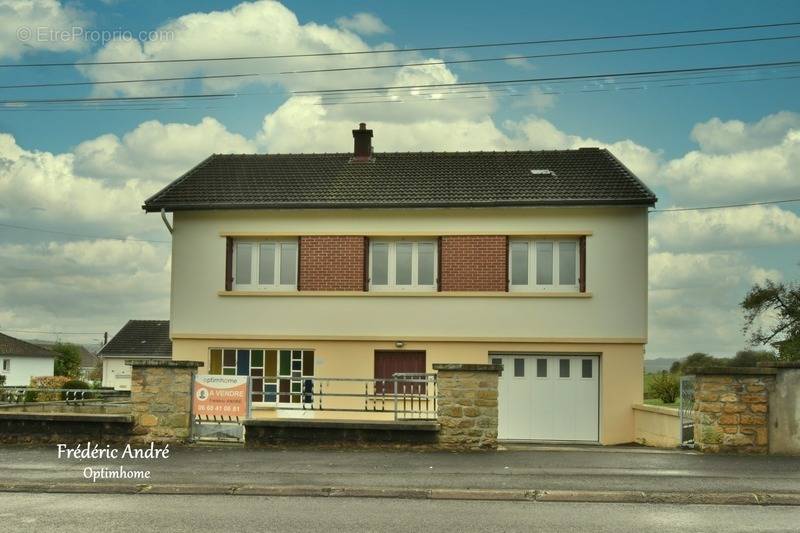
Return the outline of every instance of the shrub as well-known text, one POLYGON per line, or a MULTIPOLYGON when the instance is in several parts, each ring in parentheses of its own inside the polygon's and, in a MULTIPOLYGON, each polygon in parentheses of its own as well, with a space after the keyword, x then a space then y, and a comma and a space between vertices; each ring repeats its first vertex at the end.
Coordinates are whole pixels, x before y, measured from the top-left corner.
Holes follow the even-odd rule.
POLYGON ((4 386, 6 381, 6 375, 2 374, 0 374, 0 386, 4 386))
POLYGON ((61 387, 63 389, 89 389, 90 387, 88 383, 84 381, 76 379, 72 379, 63 383, 61 387))
MULTIPOLYGON (((37 377, 32 377, 29 386, 30 388, 39 389, 60 389, 70 379, 64 376, 41 376, 37 377)), ((36 402, 59 401, 61 394, 57 392, 46 392, 42 391, 28 390, 25 395, 24 401, 27 403, 32 402, 36 402)))
POLYGON ((652 393, 665 404, 671 404, 675 402, 680 393, 680 383, 675 375, 667 372, 662 372, 653 377, 650 386, 652 393))

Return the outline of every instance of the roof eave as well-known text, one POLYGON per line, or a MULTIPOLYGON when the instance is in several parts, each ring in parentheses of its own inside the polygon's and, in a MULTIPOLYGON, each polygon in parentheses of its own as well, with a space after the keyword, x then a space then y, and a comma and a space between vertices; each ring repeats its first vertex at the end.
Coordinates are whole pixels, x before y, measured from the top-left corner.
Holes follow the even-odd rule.
POLYGON ((230 203, 172 204, 160 204, 142 205, 143 209, 148 213, 159 212, 163 209, 168 212, 183 211, 228 210, 273 209, 367 209, 444 208, 484 208, 507 207, 570 207, 635 206, 653 207, 658 199, 654 196, 650 198, 628 199, 576 199, 532 201, 461 202, 442 202, 438 203, 424 202, 405 202, 401 204, 394 204, 374 202, 360 203, 345 202, 339 203, 313 203, 307 202, 266 204, 262 203, 230 203))

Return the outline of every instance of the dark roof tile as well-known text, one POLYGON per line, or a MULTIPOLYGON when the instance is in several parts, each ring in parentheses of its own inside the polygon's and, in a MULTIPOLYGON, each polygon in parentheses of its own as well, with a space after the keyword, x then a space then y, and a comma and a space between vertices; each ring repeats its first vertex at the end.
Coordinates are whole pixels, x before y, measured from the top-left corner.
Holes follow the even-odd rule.
POLYGON ((176 210, 276 208, 450 207, 564 205, 654 205, 656 196, 606 149, 583 148, 576 150, 497 152, 456 152, 376 153, 370 161, 355 161, 350 154, 212 155, 146 201, 143 207, 147 211, 176 210), (550 174, 532 173, 531 170, 550 170, 550 174))
POLYGON ((0 333, 0 355, 28 356, 29 357, 56 357, 57 353, 39 346, 10 336, 0 333))
POLYGON ((172 351, 172 345, 169 335, 169 321, 163 320, 129 320, 127 324, 99 351, 98 356, 126 356, 171 357, 172 351))

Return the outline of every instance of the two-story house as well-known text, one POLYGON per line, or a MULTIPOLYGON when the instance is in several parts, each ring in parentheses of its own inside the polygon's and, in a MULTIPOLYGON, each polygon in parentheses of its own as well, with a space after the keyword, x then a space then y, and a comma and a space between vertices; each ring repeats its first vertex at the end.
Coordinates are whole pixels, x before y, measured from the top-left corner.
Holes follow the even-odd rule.
POLYGON ((561 151, 372 153, 372 132, 363 123, 354 133, 354 153, 213 155, 144 202, 146 212, 173 212, 171 303, 171 332, 174 359, 203 361, 203 372, 252 375, 254 405, 280 407, 301 386, 300 377, 385 377, 397 372, 430 372, 433 363, 504 363, 499 392, 499 438, 510 440, 586 441, 608 444, 630 442, 634 437, 632 405, 642 401, 643 357, 647 336, 647 278, 648 208, 657 201, 653 193, 608 151, 594 148, 561 151))

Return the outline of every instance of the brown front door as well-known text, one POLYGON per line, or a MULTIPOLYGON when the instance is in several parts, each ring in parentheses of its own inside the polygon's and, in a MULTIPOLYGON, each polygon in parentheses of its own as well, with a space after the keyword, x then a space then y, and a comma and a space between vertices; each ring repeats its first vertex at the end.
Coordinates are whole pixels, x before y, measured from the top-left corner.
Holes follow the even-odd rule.
MULTIPOLYGON (((394 373, 426 373, 426 351, 411 351, 399 350, 397 351, 375 351, 374 376, 377 379, 391 379, 394 373)), ((390 394, 394 392, 394 386, 392 382, 382 382, 378 381, 375 385, 375 390, 376 394, 390 394)), ((413 384, 400 382, 398 385, 398 393, 402 393, 404 388, 407 388, 413 384)))

